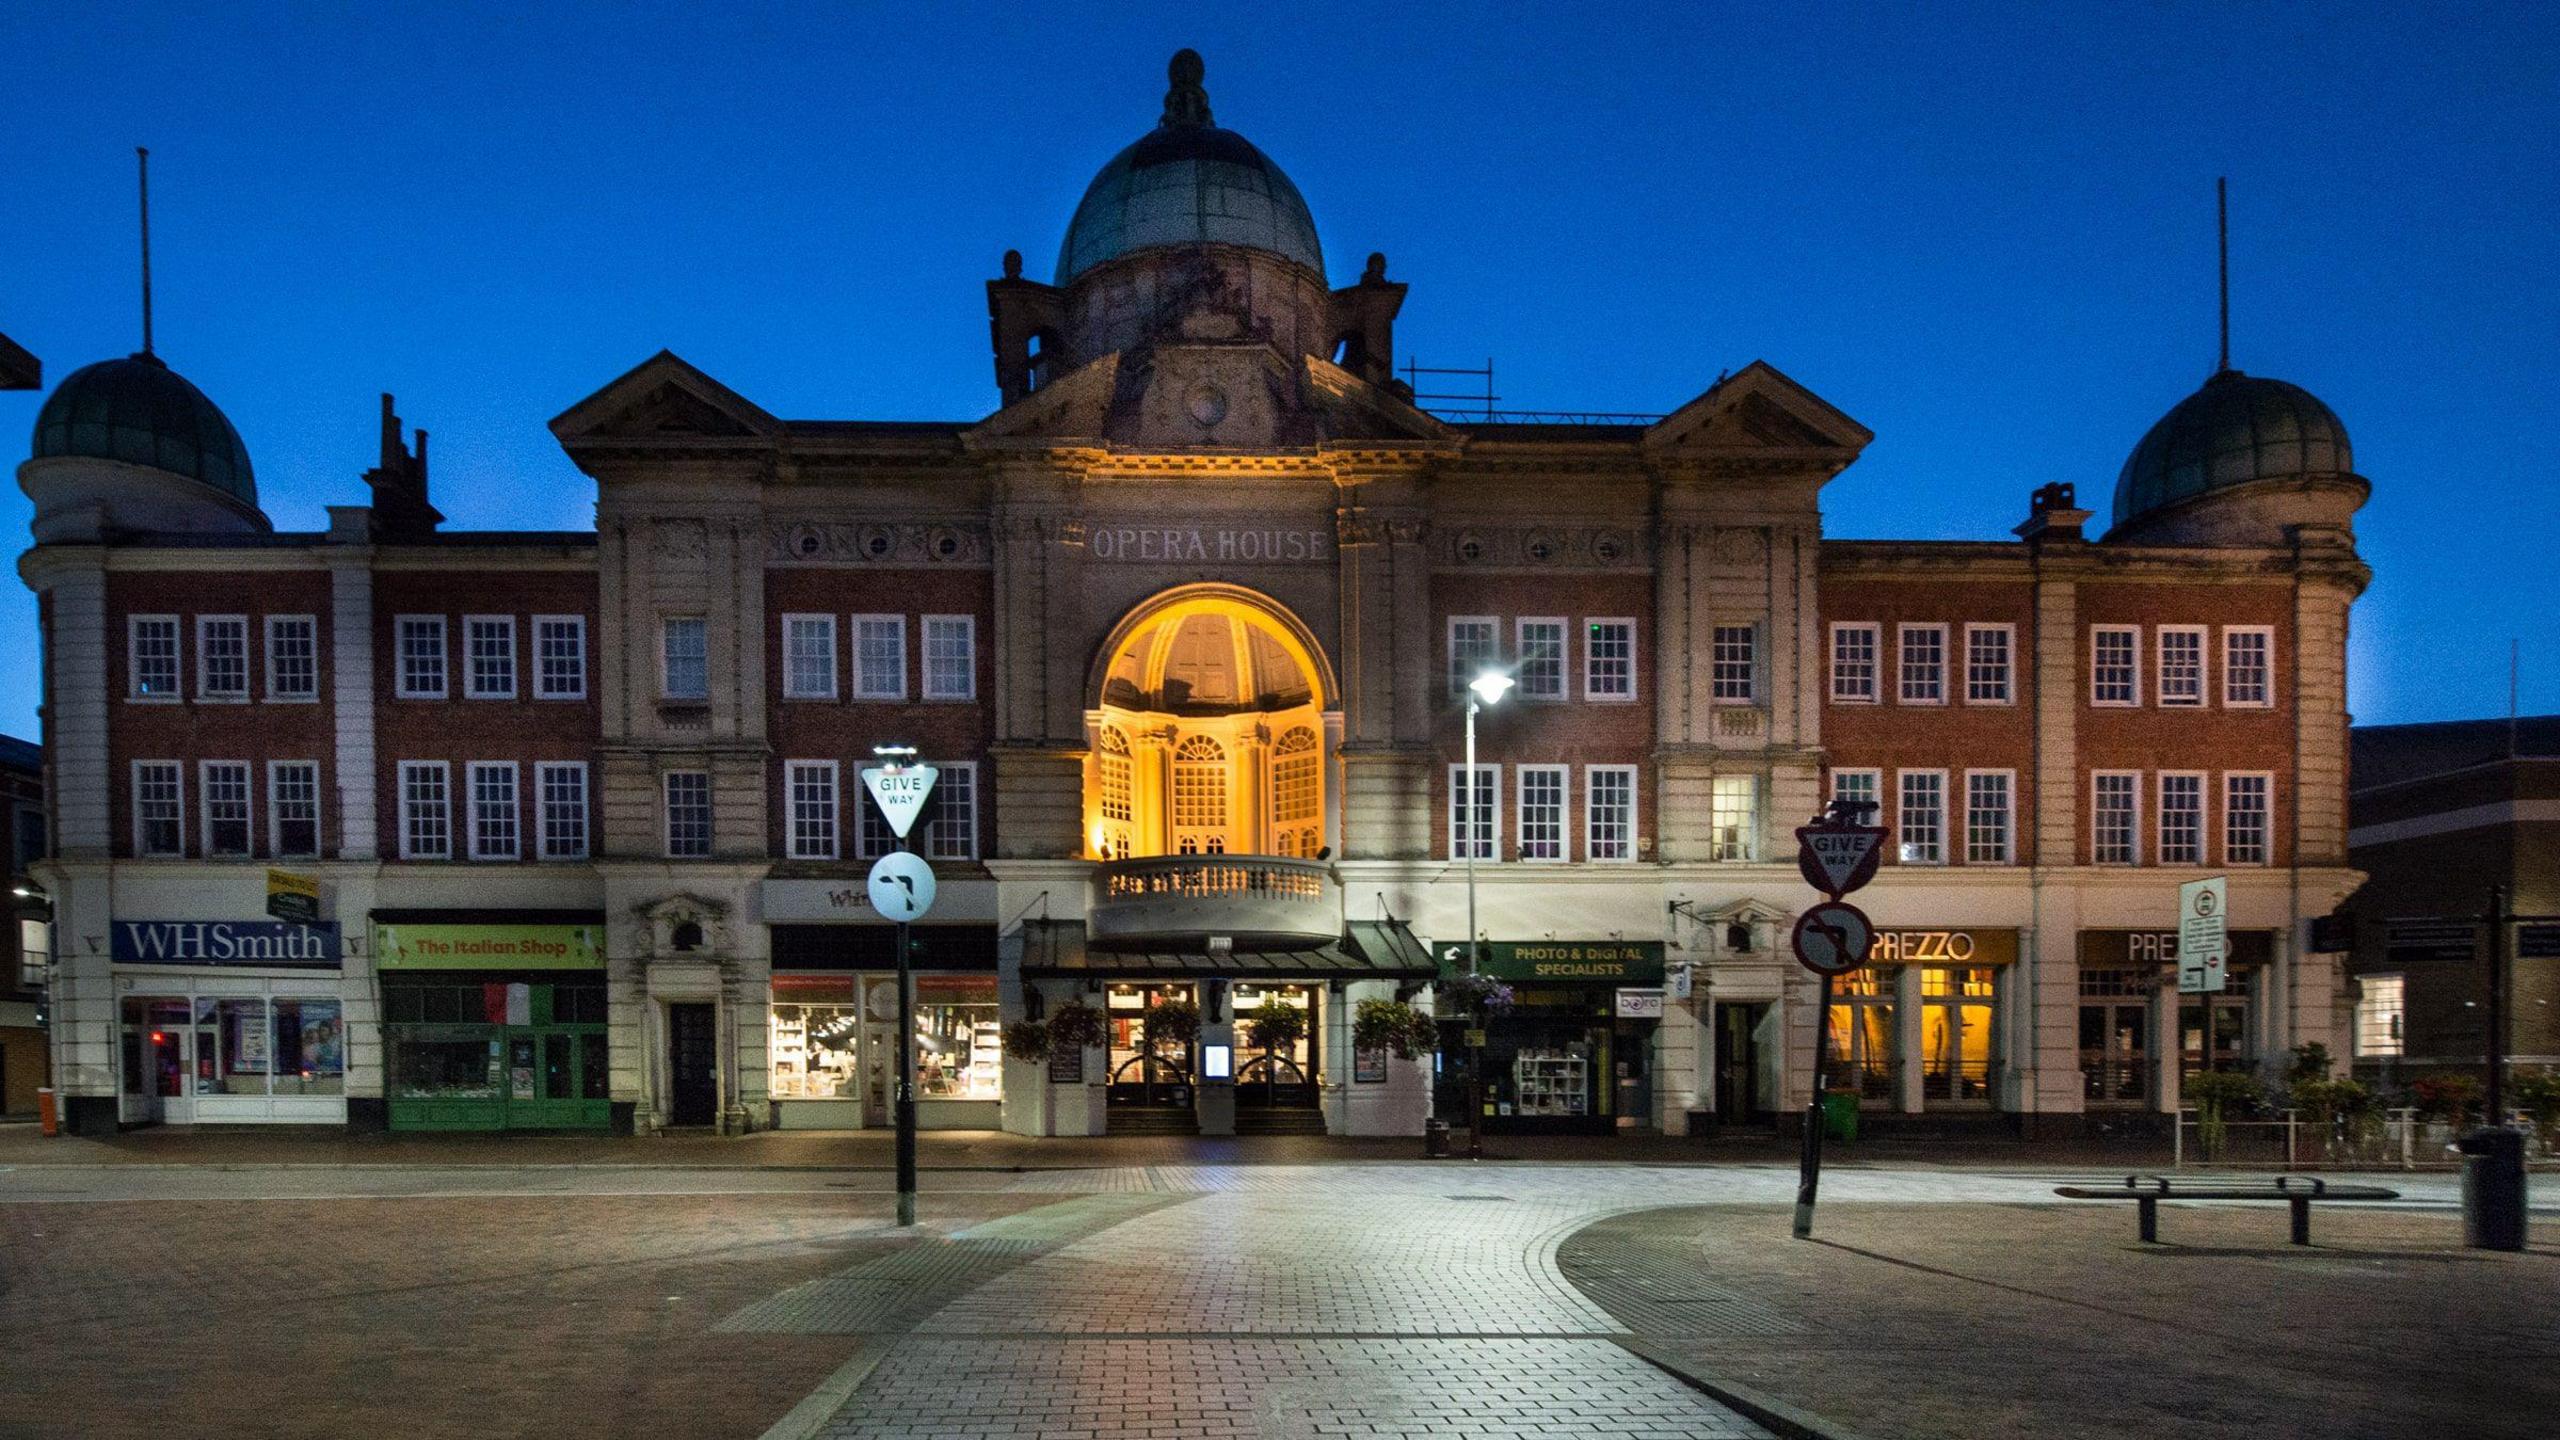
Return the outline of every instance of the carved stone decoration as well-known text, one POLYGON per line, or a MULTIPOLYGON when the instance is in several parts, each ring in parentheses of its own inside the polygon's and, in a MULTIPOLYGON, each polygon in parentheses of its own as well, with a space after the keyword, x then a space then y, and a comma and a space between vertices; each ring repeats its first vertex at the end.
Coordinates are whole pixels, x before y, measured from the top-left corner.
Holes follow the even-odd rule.
POLYGON ((1734 567, 1758 566, 1766 555, 1766 538, 1758 529, 1719 529, 1715 539, 1714 558, 1718 564, 1734 567))
POLYGON ((1342 513, 1337 515, 1337 545, 1344 548, 1377 544, 1382 537, 1377 524, 1363 516, 1342 513))
POLYGON ((1395 520, 1388 524, 1389 539, 1396 545, 1419 545, 1428 533, 1428 523, 1418 520, 1395 520))
POLYGON ((924 563, 983 563, 991 550, 991 531, 982 524, 968 522, 891 524, 785 520, 767 528, 765 548, 769 564, 924 563))
POLYGON ((646 943, 646 953, 651 960, 710 961, 727 955, 731 949, 729 906, 720 901, 685 892, 635 907, 646 943))
POLYGON ((1435 559, 1446 565, 1535 566, 1618 568, 1647 564, 1647 550, 1640 538, 1621 528, 1540 526, 1516 528, 1469 526, 1440 532, 1446 537, 1436 548, 1435 559))
POLYGON ((700 561, 707 555, 707 528, 701 520, 659 520, 653 525, 652 552, 657 559, 700 561))

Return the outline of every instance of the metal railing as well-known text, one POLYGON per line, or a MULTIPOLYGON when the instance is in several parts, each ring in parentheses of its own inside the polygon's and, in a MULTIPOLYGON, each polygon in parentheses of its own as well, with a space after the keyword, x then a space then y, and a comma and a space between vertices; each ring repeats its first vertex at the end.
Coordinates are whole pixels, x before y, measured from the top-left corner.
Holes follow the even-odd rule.
MULTIPOLYGON (((2218 1136, 2206 1134, 2198 1110, 2187 1106, 2178 1112, 2173 1132, 2173 1164, 2180 1168, 2395 1169, 2408 1171, 2459 1169, 2460 1157, 2452 1145, 2474 1125, 2419 1115, 2413 1108, 2399 1108, 2368 1116, 2319 1118, 2288 1108, 2275 1116, 2222 1120, 2218 1136)), ((2514 1121, 2524 1133, 2527 1165, 2560 1168, 2560 1155, 2550 1136, 2518 1115, 2514 1121)))
POLYGON ((1326 867, 1320 862, 1261 856, 1202 854, 1153 857, 1104 863, 1096 873, 1097 896, 1104 900, 1258 898, 1319 904, 1327 900, 1326 867))

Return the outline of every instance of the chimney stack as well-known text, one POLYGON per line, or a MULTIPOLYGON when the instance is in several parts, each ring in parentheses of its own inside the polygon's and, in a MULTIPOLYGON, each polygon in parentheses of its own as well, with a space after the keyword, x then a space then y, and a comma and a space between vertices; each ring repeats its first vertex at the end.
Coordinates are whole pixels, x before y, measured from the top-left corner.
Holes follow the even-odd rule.
POLYGON ((381 397, 380 463, 363 476, 372 494, 372 532, 374 540, 393 542, 422 539, 432 535, 444 518, 428 500, 427 431, 416 430, 414 453, 403 442, 401 421, 395 412, 393 395, 384 392, 381 397))
POLYGON ((2070 483, 2054 482, 2041 486, 2032 493, 2030 517, 2012 532, 2031 544, 2055 541, 2084 542, 2083 526, 2093 513, 2076 507, 2075 487, 2070 483))

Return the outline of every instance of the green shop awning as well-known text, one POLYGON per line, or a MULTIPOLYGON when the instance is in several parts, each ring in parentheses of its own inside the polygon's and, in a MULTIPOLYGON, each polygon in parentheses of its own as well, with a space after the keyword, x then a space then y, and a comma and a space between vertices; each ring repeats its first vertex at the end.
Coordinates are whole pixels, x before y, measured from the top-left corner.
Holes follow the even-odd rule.
POLYGON ((1102 980, 1213 978, 1283 981, 1426 980, 1437 974, 1428 950, 1399 922, 1350 922, 1342 939, 1309 949, 1212 954, 1204 950, 1100 950, 1088 948, 1082 924, 1033 920, 1025 924, 1022 973, 1027 976, 1076 976, 1102 980))

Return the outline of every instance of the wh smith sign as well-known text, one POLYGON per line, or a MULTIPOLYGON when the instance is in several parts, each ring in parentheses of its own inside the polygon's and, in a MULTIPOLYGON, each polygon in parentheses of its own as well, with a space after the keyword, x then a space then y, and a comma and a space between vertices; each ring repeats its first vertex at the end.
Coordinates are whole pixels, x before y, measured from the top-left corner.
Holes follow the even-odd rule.
POLYGON ((143 964, 337 969, 341 964, 340 930, 336 923, 305 924, 276 921, 126 921, 112 925, 111 957, 115 962, 143 964))

